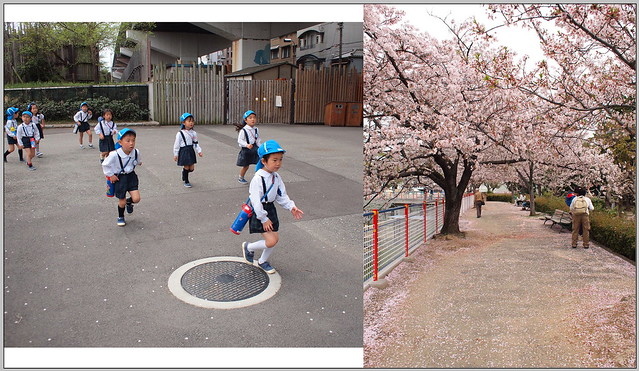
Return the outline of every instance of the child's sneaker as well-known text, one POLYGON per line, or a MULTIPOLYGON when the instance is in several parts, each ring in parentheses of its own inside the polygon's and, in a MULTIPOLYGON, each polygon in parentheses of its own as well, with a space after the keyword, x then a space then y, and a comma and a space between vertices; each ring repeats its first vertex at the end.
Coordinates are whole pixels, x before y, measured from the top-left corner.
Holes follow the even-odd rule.
POLYGON ((88 147, 89 145, 89 148, 94 149, 94 147, 92 143, 89 143, 88 147))
POLYGON ((131 214, 133 211, 133 206, 134 206, 132 202, 127 202, 126 207, 126 209, 127 213, 131 214))
POLYGON ((246 184, 248 183, 246 179, 243 177, 239 177, 238 180, 238 182, 242 184, 246 184))
POLYGON ((262 268, 266 273, 271 274, 275 273, 275 269, 270 265, 268 261, 266 261, 266 262, 258 264, 260 268, 262 268))
POLYGON ((43 153, 41 152, 37 152, 36 155, 39 159, 40 158, 43 156, 43 153))
POLYGON ((246 260, 250 263, 253 264, 254 258, 254 252, 249 251, 247 247, 248 247, 248 242, 243 242, 242 245, 243 255, 246 260))
POLYGON ((85 149, 85 146, 81 144, 80 147, 80 149, 85 149))
POLYGON ((32 171, 36 170, 36 167, 32 166, 28 166, 28 169, 32 171))
POLYGON ((189 182, 184 182, 184 187, 189 188, 193 187, 192 186, 189 182))
POLYGON ((124 226, 126 225, 125 218, 123 217, 118 217, 117 221, 117 225, 120 226, 124 226))

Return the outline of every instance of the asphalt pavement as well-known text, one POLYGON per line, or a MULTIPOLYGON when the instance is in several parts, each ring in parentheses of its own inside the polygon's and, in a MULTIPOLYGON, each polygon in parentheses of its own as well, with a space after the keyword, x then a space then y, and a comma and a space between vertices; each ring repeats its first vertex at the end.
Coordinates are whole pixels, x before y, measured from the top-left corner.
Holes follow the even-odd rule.
MULTIPOLYGON (((135 126, 142 163, 136 170, 140 180, 141 200, 123 228, 116 225, 117 200, 105 197, 105 180, 99 161, 99 149, 81 149, 70 128, 48 128, 40 147, 45 156, 34 160, 37 171, 29 171, 13 152, 4 167, 4 347, 362 347, 361 231, 361 203, 362 197, 361 128, 316 126, 259 125, 263 140, 275 139, 287 150, 281 173, 290 196, 305 213, 303 220, 295 220, 290 213, 278 206, 280 221, 280 241, 269 260, 283 279, 277 295, 257 305, 235 309, 205 309, 180 301, 167 288, 168 277, 181 265, 208 257, 241 256, 241 242, 258 240, 260 235, 249 235, 248 228, 238 237, 228 229, 248 195, 248 187, 237 182, 237 134, 233 126, 195 126, 204 155, 189 178, 193 188, 183 188, 180 169, 173 160, 172 148, 177 126, 135 126)), ((247 180, 255 173, 251 166, 247 180)))

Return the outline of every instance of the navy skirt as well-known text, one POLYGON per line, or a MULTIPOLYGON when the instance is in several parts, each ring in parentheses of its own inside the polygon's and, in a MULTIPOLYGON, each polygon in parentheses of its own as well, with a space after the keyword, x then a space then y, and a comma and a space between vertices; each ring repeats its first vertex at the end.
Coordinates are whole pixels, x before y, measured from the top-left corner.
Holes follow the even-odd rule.
POLYGON ((197 163, 195 151, 193 145, 189 145, 185 146, 179 148, 178 157, 177 166, 188 166, 197 163))
POLYGON ((244 147, 242 147, 238 155, 236 166, 248 166, 253 164, 257 164, 259 157, 257 151, 258 147, 254 145, 251 149, 244 147))
MULTIPOLYGON (((274 203, 270 202, 271 203, 262 203, 263 208, 267 213, 269 220, 273 223, 273 227, 272 231, 276 233, 279 229, 279 222, 276 210, 274 203)), ((249 221, 249 233, 264 233, 263 225, 261 221, 256 217, 255 213, 253 213, 249 221)))
POLYGON ((99 142, 99 148, 100 152, 110 152, 114 150, 115 150, 114 141, 112 135, 104 135, 104 139, 100 139, 99 142))

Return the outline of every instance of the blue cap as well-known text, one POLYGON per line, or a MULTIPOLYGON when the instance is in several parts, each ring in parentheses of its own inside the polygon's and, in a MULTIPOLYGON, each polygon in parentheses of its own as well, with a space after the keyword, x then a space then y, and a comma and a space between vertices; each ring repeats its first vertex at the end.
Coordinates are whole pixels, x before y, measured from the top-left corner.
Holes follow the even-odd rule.
POLYGON ((256 115, 255 111, 249 110, 245 112, 243 116, 243 120, 244 120, 249 116, 252 114, 256 115))
POLYGON ((189 117, 193 117, 193 115, 187 112, 183 113, 180 117, 180 121, 183 122, 189 117))
POLYGON ((15 113, 19 112, 19 109, 14 107, 11 107, 6 110, 6 116, 10 118, 12 118, 15 113))
POLYGON ((29 111, 24 111, 23 110, 22 115, 27 115, 31 117, 33 116, 31 112, 29 111))
POLYGON ((80 106, 80 110, 82 107, 82 106, 86 105, 88 107, 89 106, 87 102, 82 102, 80 106))
POLYGON ((265 155, 276 153, 285 153, 286 151, 274 140, 268 140, 258 147, 258 153, 259 159, 255 169, 255 172, 263 167, 261 160, 265 155))
POLYGON ((131 133, 135 134, 135 132, 133 129, 127 128, 123 128, 125 129, 120 130, 117 135, 117 141, 119 141, 115 143, 115 149, 121 148, 121 146, 119 142, 124 135, 125 134, 128 132, 133 132, 131 133))

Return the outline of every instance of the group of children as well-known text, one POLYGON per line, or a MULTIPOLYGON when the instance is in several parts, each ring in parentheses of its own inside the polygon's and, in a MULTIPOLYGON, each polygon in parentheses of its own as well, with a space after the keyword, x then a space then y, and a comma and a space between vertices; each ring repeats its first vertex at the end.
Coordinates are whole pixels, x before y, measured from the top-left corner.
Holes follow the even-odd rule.
MULTIPOLYGON (((251 243, 245 242, 241 243, 243 257, 253 265, 255 252, 262 251, 256 264, 269 274, 275 273, 275 269, 271 266, 268 260, 279 240, 279 222, 274 204, 276 202, 291 212, 296 219, 300 219, 304 214, 288 196, 284 183, 277 172, 282 166, 283 155, 286 151, 273 139, 262 143, 256 124, 257 117, 254 111, 249 110, 243 114, 243 124, 237 126, 238 136, 237 140, 240 150, 236 163, 240 168, 238 180, 241 184, 248 184, 245 175, 251 165, 256 164, 256 172, 249 186, 249 199, 253 210, 249 223, 249 233, 262 233, 263 239, 251 243)), ((173 149, 174 159, 178 166, 182 166, 182 179, 185 187, 190 188, 189 173, 194 171, 197 162, 196 153, 202 158, 202 150, 197 139, 197 134, 194 130, 195 118, 189 113, 185 113, 180 117, 181 125, 180 131, 176 135, 173 149)))
MULTIPOLYGON (((296 219, 302 218, 303 213, 288 196, 284 183, 278 172, 282 166, 284 150, 274 139, 262 142, 256 125, 257 117, 254 111, 249 110, 244 113, 242 125, 237 125, 239 152, 236 165, 240 167, 238 182, 242 184, 249 184, 249 199, 253 210, 249 223, 249 233, 262 233, 262 239, 251 243, 245 242, 241 243, 242 253, 248 263, 253 264, 255 251, 262 251, 257 263, 267 274, 276 272, 268 261, 279 238, 279 222, 274 204, 276 202, 291 212, 296 219), (250 183, 244 178, 251 164, 256 166, 256 172, 250 183)), ((94 128, 95 133, 99 136, 100 160, 104 174, 113 186, 113 194, 118 200, 118 211, 117 226, 126 226, 124 212, 132 213, 134 205, 140 201, 139 180, 134 168, 142 163, 139 149, 135 148, 137 134, 134 130, 127 128, 119 130, 113 120, 114 115, 112 109, 104 109, 94 128)), ((23 161, 22 149, 26 151, 27 165, 30 170, 36 170, 32 163, 32 158, 43 156, 39 149, 39 142, 43 138, 44 116, 39 112, 36 104, 32 102, 22 114, 22 122, 19 126, 16 121, 20 110, 13 107, 6 110, 7 120, 5 127, 9 148, 4 154, 4 162, 17 144, 20 160, 23 161)), ((180 116, 181 126, 176 136, 173 148, 174 161, 182 168, 182 179, 184 187, 192 188, 188 175, 194 171, 198 156, 202 157, 203 153, 194 129, 195 121, 193 114, 185 113, 180 116)), ((94 116, 87 102, 82 102, 80 109, 74 116, 75 125, 73 131, 79 134, 80 148, 84 149, 83 134, 88 133, 89 148, 93 148, 91 128, 88 121, 94 116)))
POLYGON ((7 136, 8 148, 4 153, 4 162, 7 162, 7 156, 15 150, 15 146, 18 146, 19 161, 24 162, 23 150, 26 151, 26 162, 29 170, 37 170, 32 162, 33 158, 43 156, 39 149, 40 140, 44 138, 43 128, 45 124, 44 115, 39 112, 38 106, 34 103, 30 103, 25 111, 20 114, 20 109, 15 107, 11 107, 6 110, 7 121, 5 125, 5 131, 7 136), (18 125, 17 118, 21 115, 22 123, 18 125))

